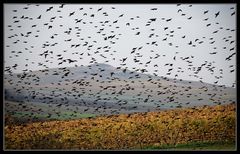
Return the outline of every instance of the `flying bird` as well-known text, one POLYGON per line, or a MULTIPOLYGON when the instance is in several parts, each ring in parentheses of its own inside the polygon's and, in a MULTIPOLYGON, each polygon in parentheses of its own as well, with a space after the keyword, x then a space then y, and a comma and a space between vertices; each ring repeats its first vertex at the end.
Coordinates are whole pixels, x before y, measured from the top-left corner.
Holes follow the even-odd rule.
POLYGON ((72 12, 68 15, 70 16, 74 15, 75 11, 73 12, 72 12))
POLYGON ((50 7, 45 11, 47 12, 51 10, 52 9, 54 8, 52 6, 50 7))
POLYGON ((215 19, 218 15, 219 17, 220 11, 216 13, 215 14, 215 19))
POLYGON ((41 15, 40 14, 37 18, 37 19, 41 19, 41 15))
POLYGON ((172 18, 171 18, 165 20, 168 22, 172 20, 172 18))
POLYGON ((235 15, 235 12, 234 12, 230 14, 232 15, 231 16, 235 15))
POLYGON ((206 10, 205 12, 204 10, 204 14, 208 13, 209 10, 206 10))

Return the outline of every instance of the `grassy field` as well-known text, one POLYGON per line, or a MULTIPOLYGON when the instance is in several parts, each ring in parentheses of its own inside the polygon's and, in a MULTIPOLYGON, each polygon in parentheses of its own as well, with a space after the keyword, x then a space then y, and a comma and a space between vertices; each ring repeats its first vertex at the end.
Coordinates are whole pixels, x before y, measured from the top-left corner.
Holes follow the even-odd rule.
POLYGON ((235 142, 232 141, 232 142, 227 141, 223 142, 216 141, 214 142, 194 142, 185 144, 169 145, 163 145, 159 146, 155 145, 145 147, 142 149, 149 150, 164 150, 168 149, 173 150, 234 150, 236 149, 236 145, 235 142))
POLYGON ((227 105, 207 106, 204 107, 176 109, 156 112, 152 112, 129 114, 125 114, 77 119, 79 120, 73 120, 37 122, 20 125, 7 125, 4 127, 5 137, 5 149, 69 149, 92 150, 96 150, 103 149, 107 150, 138 149, 167 149, 171 150, 188 149, 192 150, 205 149, 219 149, 224 150, 234 149, 236 123, 236 108, 235 104, 231 104, 227 105))
POLYGON ((24 101, 25 108, 21 108, 22 104, 18 102, 6 101, 5 104, 6 105, 5 116, 11 116, 14 121, 19 124, 23 123, 22 124, 34 121, 36 122, 39 121, 61 120, 67 120, 84 118, 93 117, 97 116, 94 114, 81 112, 73 110, 67 110, 67 108, 61 107, 63 108, 58 108, 54 106, 50 108, 48 104, 41 103, 25 102, 24 101))

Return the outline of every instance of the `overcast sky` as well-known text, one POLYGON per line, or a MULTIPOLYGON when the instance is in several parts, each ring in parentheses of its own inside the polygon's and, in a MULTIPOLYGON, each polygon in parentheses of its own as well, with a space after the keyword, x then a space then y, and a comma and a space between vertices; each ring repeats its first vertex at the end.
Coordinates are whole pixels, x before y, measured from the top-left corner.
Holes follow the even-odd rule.
POLYGON ((4 68, 10 67, 12 71, 16 73, 21 72, 26 69, 31 70, 37 70, 49 68, 78 66, 91 64, 91 61, 109 64, 115 67, 121 66, 123 58, 127 58, 123 67, 132 70, 145 68, 149 74, 155 73, 160 76, 190 80, 202 80, 203 82, 223 84, 231 87, 236 80, 236 55, 234 55, 227 60, 225 59, 236 52, 236 12, 236 4, 184 4, 180 5, 174 4, 156 4, 152 5, 140 4, 123 4, 119 5, 109 4, 93 4, 89 5, 75 4, 66 4, 62 8, 60 4, 4 4, 4 68), (69 64, 68 61, 58 64, 64 59, 78 60, 69 64), (198 74, 194 74, 198 67, 205 63, 198 74), (173 68, 170 75, 167 74, 169 68, 173 68), (50 55, 43 56, 45 51, 50 55), (165 65, 172 62, 173 66, 165 65), (133 48, 138 48, 132 54, 133 48), (135 62, 134 57, 140 61, 135 62), (149 64, 145 65, 148 61, 152 61, 149 64), (60 53, 63 58, 60 59, 60 53), (17 67, 11 67, 17 64, 17 67))

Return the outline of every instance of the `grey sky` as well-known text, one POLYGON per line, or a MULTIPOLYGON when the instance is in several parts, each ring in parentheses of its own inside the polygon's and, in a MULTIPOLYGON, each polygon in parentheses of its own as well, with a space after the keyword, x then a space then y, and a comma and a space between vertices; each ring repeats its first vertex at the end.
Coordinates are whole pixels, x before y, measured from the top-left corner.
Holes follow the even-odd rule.
POLYGON ((59 8, 60 4, 33 4, 29 5, 25 4, 4 4, 4 63, 5 67, 11 67, 16 64, 20 65, 12 71, 18 73, 25 69, 32 70, 46 69, 37 63, 42 63, 50 68, 61 67, 69 67, 77 65, 88 65, 93 58, 100 63, 106 63, 116 67, 121 66, 121 59, 127 57, 126 66, 122 66, 134 71, 134 68, 147 69, 150 74, 156 73, 160 76, 165 76, 174 78, 177 73, 179 79, 196 80, 202 79, 203 82, 213 83, 218 80, 218 84, 224 84, 230 86, 236 81, 236 70, 230 74, 230 70, 236 69, 236 55, 233 56, 229 62, 224 59, 236 51, 236 15, 230 15, 236 11, 236 4, 194 4, 190 7, 186 4, 178 6, 175 4, 162 4, 148 5, 144 4, 133 5, 93 4, 89 5, 75 4, 65 4, 63 8, 59 8), (78 61, 70 64, 66 63, 58 65, 61 60, 57 60, 57 54, 62 54, 65 59, 69 58, 78 61), (207 60, 206 66, 213 67, 213 73, 204 67, 194 78, 194 72, 207 60), (172 67, 168 66, 163 66, 167 63, 173 63, 173 68, 170 75, 166 75, 167 71, 172 67), (46 57, 38 55, 48 50, 54 52, 46 57), (135 63, 133 59, 137 52, 139 55, 138 60, 144 64, 135 63), (190 56, 191 66, 182 58, 190 56), (143 47, 139 51, 138 49, 131 55, 132 48, 136 48, 143 47), (151 18, 156 18, 156 21, 151 22, 149 26, 146 26, 151 18), (115 35, 115 38, 104 40, 105 37, 115 35), (71 34, 64 33, 71 28, 71 34), (71 47, 71 45, 81 44, 77 47, 71 47), (215 19, 215 14, 220 11, 219 15, 215 19), (54 7, 49 11, 45 11, 52 6, 54 7), (146 68, 145 63, 151 60, 146 68), (75 12, 72 16, 68 16, 71 12, 75 12), (220 69, 223 69, 223 74, 220 74, 220 69), (99 33, 96 33, 103 28, 105 29, 99 33), (44 48, 43 44, 50 44, 44 48), (213 52, 217 52, 217 54, 208 54, 213 52), (40 14, 42 19, 37 19, 40 14), (187 44, 192 40, 192 45, 187 44), (172 60, 175 55, 177 60, 172 60), (166 20, 171 18, 172 20, 168 22, 166 20), (139 31, 140 35, 134 35, 139 31), (153 67, 156 63, 159 67, 153 67), (157 8, 157 10, 150 10, 153 8, 157 8), (52 16, 57 18, 51 20, 52 16), (82 19, 79 23, 75 21, 82 19), (219 30, 216 34, 212 32, 219 30), (14 23, 17 19, 20 22, 14 23), (217 79, 220 75, 223 78, 217 79), (17 13, 12 11, 17 9, 17 13), (53 27, 49 29, 49 24, 53 27), (87 46, 82 46, 87 42, 87 46), (101 57, 101 53, 106 58, 101 57), (27 36, 27 32, 32 32, 28 35, 27 36), (229 68, 230 65, 234 65, 233 67, 229 68), (165 26, 169 28, 164 30, 165 26), (105 45, 109 47, 104 49, 105 45), (204 14, 207 9, 208 13, 204 14), (107 16, 102 13, 106 12, 107 16), (66 42, 69 38, 71 41, 66 42), (116 42, 113 44, 109 41, 116 42), (94 17, 90 16, 94 13, 94 17), (167 41, 163 41, 166 37, 167 41), (155 40, 157 42, 152 45, 155 40), (21 54, 17 54, 20 50, 21 54), (157 55, 161 55, 154 59, 157 55))

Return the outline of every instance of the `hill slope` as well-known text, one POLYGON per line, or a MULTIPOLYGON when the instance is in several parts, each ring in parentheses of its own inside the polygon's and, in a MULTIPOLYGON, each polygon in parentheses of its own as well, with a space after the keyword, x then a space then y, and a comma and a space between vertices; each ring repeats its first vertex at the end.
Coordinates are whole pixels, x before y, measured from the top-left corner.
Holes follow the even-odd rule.
POLYGON ((92 114, 96 115, 125 113, 144 112, 182 107, 209 105, 232 103, 236 101, 236 89, 227 87, 214 85, 193 81, 186 81, 155 76, 145 74, 127 70, 128 69, 115 68, 110 65, 104 64, 93 64, 93 65, 77 67, 49 69, 20 74, 6 75, 4 82, 5 91, 6 107, 7 114, 16 115, 16 111, 28 118, 39 119, 36 113, 41 115, 41 118, 52 119, 62 119, 63 112, 68 114, 70 119, 79 117, 78 114, 92 114))
POLYGON ((205 107, 178 109, 156 112, 129 114, 125 114, 108 116, 104 116, 96 118, 76 120, 64 121, 39 122, 16 126, 12 125, 5 126, 5 139, 6 149, 87 149, 141 149, 145 147, 169 145, 174 145, 196 142, 223 142, 228 141, 235 142, 236 116, 236 108, 235 104, 230 104, 228 105, 220 105, 209 107, 205 107))

